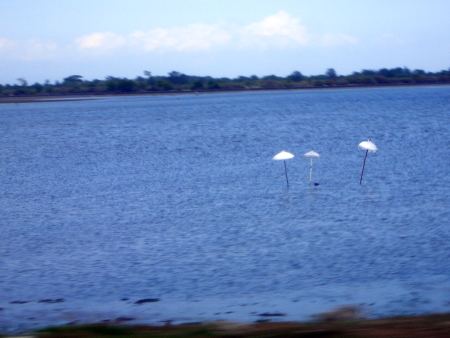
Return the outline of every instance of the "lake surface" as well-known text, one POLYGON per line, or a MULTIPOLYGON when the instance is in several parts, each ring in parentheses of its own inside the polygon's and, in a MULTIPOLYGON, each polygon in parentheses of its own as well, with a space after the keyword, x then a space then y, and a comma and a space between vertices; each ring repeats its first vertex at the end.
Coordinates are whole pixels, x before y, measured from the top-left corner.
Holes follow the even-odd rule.
POLYGON ((264 311, 285 313, 276 320, 301 320, 343 304, 359 304, 369 316, 450 311, 450 86, 257 92, 186 95, 117 97, 86 101, 10 104, 0 104, 0 331, 12 331, 74 321, 97 321, 132 315, 136 322, 189 321, 220 319, 256 321, 264 311), (370 136, 380 150, 368 157, 362 186, 358 182, 364 154, 356 145, 370 136), (302 155, 313 148, 322 155, 314 164, 314 180, 321 185, 312 188, 308 183, 309 163, 302 155), (270 160, 280 150, 289 150, 297 156, 287 163, 290 185, 287 191, 282 162, 270 160), (159 302, 136 305, 135 301, 144 298, 160 298, 159 302), (38 301, 64 299, 55 303, 38 301))

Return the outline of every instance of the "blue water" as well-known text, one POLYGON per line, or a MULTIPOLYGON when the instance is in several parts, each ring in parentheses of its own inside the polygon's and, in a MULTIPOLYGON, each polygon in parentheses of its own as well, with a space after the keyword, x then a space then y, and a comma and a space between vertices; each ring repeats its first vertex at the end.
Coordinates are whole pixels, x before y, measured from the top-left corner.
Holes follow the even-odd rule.
POLYGON ((12 104, 0 104, 0 330, 7 331, 67 322, 101 320, 129 314, 144 322, 225 319, 256 321, 258 312, 279 311, 287 314, 281 319, 298 320, 342 304, 360 304, 370 316, 450 311, 450 86, 433 87, 319 90, 105 98, 85 101, 12 104), (364 154, 356 145, 370 136, 380 150, 368 157, 362 186, 358 183, 364 154), (289 150, 297 156, 287 163, 290 185, 287 191, 282 163, 270 160, 280 150, 289 150), (301 156, 312 148, 322 156, 314 163, 314 180, 321 183, 316 187, 308 186, 309 162, 301 156), (133 302, 141 298, 160 298, 159 302, 138 306, 133 302), (56 304, 37 303, 46 298, 64 298, 64 302, 56 304), (19 299, 27 304, 10 304, 19 299))

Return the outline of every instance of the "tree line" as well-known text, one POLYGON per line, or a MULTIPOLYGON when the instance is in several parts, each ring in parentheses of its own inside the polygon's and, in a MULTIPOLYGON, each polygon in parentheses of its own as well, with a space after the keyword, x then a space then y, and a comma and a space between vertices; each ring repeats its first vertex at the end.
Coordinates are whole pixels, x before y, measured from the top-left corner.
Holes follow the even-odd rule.
POLYGON ((308 76, 304 75, 298 70, 285 77, 274 75, 270 75, 259 77, 255 75, 249 76, 240 76, 235 78, 203 76, 188 75, 177 71, 171 71, 165 76, 155 76, 149 71, 144 71, 142 75, 132 79, 110 76, 103 79, 86 80, 80 75, 71 75, 60 81, 29 84, 26 79, 22 78, 17 79, 17 83, 0 85, 0 97, 23 96, 92 95, 146 93, 189 92, 213 91, 273 89, 290 89, 313 88, 369 86, 404 85, 435 84, 450 84, 450 69, 430 73, 420 69, 411 70, 404 67, 390 68, 384 68, 377 70, 364 70, 347 75, 340 75, 332 68, 327 69, 324 74, 308 76))

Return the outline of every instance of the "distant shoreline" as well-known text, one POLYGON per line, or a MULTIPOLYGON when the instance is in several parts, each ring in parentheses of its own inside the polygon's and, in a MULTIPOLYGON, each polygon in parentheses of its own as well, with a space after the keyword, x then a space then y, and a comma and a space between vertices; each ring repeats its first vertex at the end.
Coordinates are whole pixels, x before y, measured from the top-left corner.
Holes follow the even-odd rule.
POLYGON ((114 93, 90 94, 67 94, 45 95, 23 96, 10 96, 0 97, 0 104, 13 103, 29 103, 52 102, 75 101, 93 100, 114 97, 133 97, 170 95, 195 94, 206 94, 229 93, 250 92, 273 91, 291 91, 316 90, 339 89, 381 88, 406 87, 418 87, 449 86, 450 84, 446 83, 438 83, 434 84, 396 84, 374 85, 354 85, 318 87, 286 88, 261 88, 239 89, 232 89, 200 90, 196 91, 192 90, 154 91, 131 93, 122 93, 118 92, 114 93))

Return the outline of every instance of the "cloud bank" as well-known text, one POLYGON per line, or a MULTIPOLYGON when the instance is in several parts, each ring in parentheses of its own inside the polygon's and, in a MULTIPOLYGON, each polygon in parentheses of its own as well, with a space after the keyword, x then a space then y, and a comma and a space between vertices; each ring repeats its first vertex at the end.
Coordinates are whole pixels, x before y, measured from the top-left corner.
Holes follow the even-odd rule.
POLYGON ((357 37, 342 33, 314 34, 297 18, 284 11, 279 11, 260 20, 243 25, 225 24, 192 24, 167 28, 157 27, 146 30, 137 30, 125 34, 111 31, 95 32, 76 37, 71 42, 64 45, 59 45, 51 41, 30 40, 24 41, 12 41, 4 37, 0 37, 0 54, 20 55, 24 59, 52 58, 59 53, 77 53, 81 55, 92 54, 106 54, 120 51, 136 53, 163 53, 167 52, 184 53, 203 52, 221 48, 230 50, 255 49, 282 49, 305 48, 312 46, 322 48, 356 44, 358 41, 357 37))

